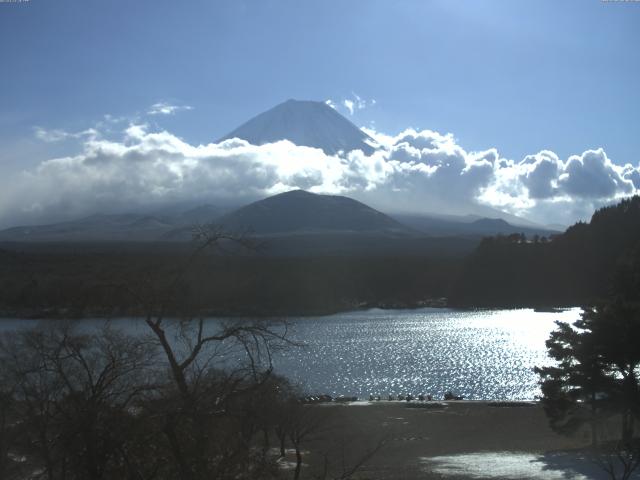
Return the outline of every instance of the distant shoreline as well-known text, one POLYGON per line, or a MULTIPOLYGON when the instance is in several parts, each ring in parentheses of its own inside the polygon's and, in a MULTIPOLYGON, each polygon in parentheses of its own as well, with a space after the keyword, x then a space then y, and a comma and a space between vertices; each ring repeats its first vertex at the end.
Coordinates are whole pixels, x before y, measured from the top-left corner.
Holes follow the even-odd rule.
MULTIPOLYGON (((400 310, 439 309, 457 311, 479 311, 502 310, 532 309, 538 312, 558 313, 564 310, 577 307, 573 304, 549 306, 531 305, 463 306, 426 302, 408 304, 394 303, 371 303, 339 309, 331 309, 295 311, 263 311, 259 312, 250 310, 209 310, 193 316, 193 318, 262 318, 285 317, 322 317, 377 309, 387 311, 400 310)), ((41 308, 37 309, 0 309, 0 322, 4 319, 39 320, 54 319, 65 319, 78 320, 92 318, 105 318, 103 319, 129 317, 133 318, 146 316, 143 312, 109 312, 88 310, 80 314, 71 309, 57 308, 41 308)), ((178 316, 178 312, 173 315, 178 316)))

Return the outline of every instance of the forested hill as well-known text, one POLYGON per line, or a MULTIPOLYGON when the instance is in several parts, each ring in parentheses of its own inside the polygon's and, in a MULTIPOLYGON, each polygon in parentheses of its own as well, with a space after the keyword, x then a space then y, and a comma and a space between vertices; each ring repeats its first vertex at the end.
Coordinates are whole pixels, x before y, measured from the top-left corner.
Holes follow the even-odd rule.
POLYGON ((555 306, 584 304, 609 294, 616 283, 626 286, 637 285, 640 274, 640 197, 635 196, 612 206, 603 208, 595 212, 589 223, 578 222, 565 232, 550 239, 542 238, 527 240, 518 235, 492 237, 484 239, 473 254, 468 258, 452 293, 451 301, 454 305, 483 307, 496 306, 555 306))

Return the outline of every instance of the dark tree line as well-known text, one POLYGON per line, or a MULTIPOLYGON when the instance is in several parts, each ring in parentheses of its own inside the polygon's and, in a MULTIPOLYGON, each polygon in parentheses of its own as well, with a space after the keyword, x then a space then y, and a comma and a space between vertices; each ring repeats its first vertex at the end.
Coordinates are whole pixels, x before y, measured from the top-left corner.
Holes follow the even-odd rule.
POLYGON ((469 256, 456 281, 452 293, 452 303, 463 306, 490 307, 579 305, 589 303, 595 298, 604 298, 612 294, 614 281, 619 272, 637 266, 634 262, 640 251, 640 197, 635 196, 612 206, 603 208, 595 212, 589 223, 577 223, 562 234, 549 238, 528 238, 518 235, 491 237, 484 239, 473 254, 469 256))
MULTIPOLYGON (((346 310, 368 305, 413 306, 428 298, 446 297, 461 263, 461 258, 414 257, 402 255, 366 257, 354 256, 271 257, 259 254, 242 256, 222 255, 203 257, 189 275, 188 288, 183 288, 182 305, 215 315, 274 315, 323 314, 346 310)), ((114 245, 91 248, 87 245, 78 246, 75 250, 68 246, 56 249, 45 245, 21 252, 10 251, 0 252, 0 312, 7 316, 43 316, 130 315, 138 306, 133 299, 127 302, 121 295, 100 287, 106 283, 111 283, 124 276, 138 283, 168 281, 188 257, 188 253, 175 246, 133 245, 126 248, 114 245)), ((175 314, 182 306, 173 308, 175 314)))
MULTIPOLYGON (((445 255, 434 253, 415 256, 399 252, 395 255, 360 256, 356 254, 280 257, 252 254, 203 257, 182 285, 184 295, 167 307, 178 313, 185 307, 216 315, 270 315, 323 314, 367 306, 414 307, 429 299, 448 297, 452 306, 475 307, 553 306, 578 305, 609 295, 613 275, 630 262, 640 252, 640 197, 634 197, 595 212, 590 223, 578 223, 563 233, 550 238, 517 234, 484 238, 473 253, 464 258, 462 253, 445 255)), ((135 300, 100 288, 104 284, 124 275, 139 284, 169 281, 190 254, 186 246, 170 244, 73 245, 12 245, 0 250, 0 311, 9 316, 112 315, 143 314, 135 300)))

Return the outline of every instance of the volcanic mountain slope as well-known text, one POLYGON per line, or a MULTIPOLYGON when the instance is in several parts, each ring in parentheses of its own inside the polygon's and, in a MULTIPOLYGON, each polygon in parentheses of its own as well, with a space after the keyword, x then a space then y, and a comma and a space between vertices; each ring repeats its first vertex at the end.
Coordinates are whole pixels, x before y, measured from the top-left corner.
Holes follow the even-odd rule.
POLYGON ((19 226, 0 231, 0 241, 92 241, 115 240, 123 241, 134 240, 152 240, 156 238, 159 231, 165 231, 173 226, 164 218, 149 215, 129 214, 96 214, 76 220, 45 225, 19 226))
POLYGON ((333 108, 323 102, 294 100, 290 99, 254 117, 219 140, 221 141, 233 138, 243 139, 254 145, 261 145, 282 140, 288 140, 297 145, 319 148, 329 155, 360 149, 366 154, 372 154, 374 140, 333 108))
POLYGON ((185 228, 191 231, 191 225, 199 223, 210 223, 217 219, 225 210, 211 205, 203 205, 186 211, 166 212, 160 211, 154 214, 131 213, 115 214, 97 214, 75 220, 44 225, 22 226, 14 227, 0 231, 0 241, 13 242, 33 242, 104 241, 156 241, 166 234, 178 228, 185 228))
POLYGON ((410 229, 388 216, 362 203, 347 197, 315 194, 300 190, 295 190, 267 198, 250 204, 222 217, 218 220, 225 228, 233 230, 248 230, 256 234, 309 233, 343 232, 348 233, 374 232, 378 233, 407 234, 411 233, 410 229))

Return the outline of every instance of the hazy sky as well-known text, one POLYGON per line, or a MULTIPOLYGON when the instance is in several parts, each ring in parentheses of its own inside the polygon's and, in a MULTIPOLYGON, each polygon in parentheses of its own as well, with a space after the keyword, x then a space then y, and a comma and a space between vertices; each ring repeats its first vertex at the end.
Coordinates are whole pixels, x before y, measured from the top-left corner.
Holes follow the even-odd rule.
MULTIPOLYGON (((490 160, 495 170, 499 159, 519 164, 528 155, 539 155, 528 164, 545 165, 554 177, 548 184, 522 185, 528 198, 510 205, 504 191, 487 194, 485 182, 472 187, 474 196, 485 194, 483 202, 543 221, 570 222, 585 215, 590 208, 636 191, 640 150, 640 3, 592 0, 536 1, 323 0, 187 1, 143 0, 32 0, 0 3, 0 202, 0 224, 38 219, 67 210, 81 214, 94 190, 107 202, 106 183, 121 195, 129 163, 119 164, 121 172, 106 179, 83 164, 83 173, 73 169, 74 182, 64 183, 70 172, 52 173, 46 161, 85 158, 98 139, 128 147, 141 139, 124 131, 138 125, 148 134, 161 132, 191 148, 209 144, 249 118, 289 98, 330 100, 355 123, 394 137, 407 128, 451 134, 465 154, 496 149, 499 155, 490 160), (46 174, 67 194, 47 203, 52 186, 42 187, 46 174), (570 155, 577 155, 586 172, 575 174, 570 155), (544 150, 556 157, 544 163, 539 156, 544 150), (566 210, 564 216, 550 207, 551 200, 566 210), (585 182, 601 185, 587 195, 585 182), (35 189, 41 189, 41 198, 28 202, 35 189), (75 193, 85 174, 84 192, 75 193), (584 152, 600 152, 596 161, 584 152), (601 174, 615 187, 603 185, 601 174)), ((157 173, 135 184, 159 198, 172 187, 157 173)), ((531 175, 518 166, 517 178, 531 175)))

